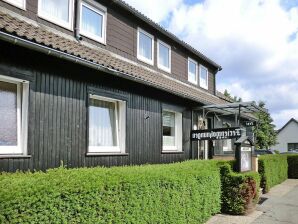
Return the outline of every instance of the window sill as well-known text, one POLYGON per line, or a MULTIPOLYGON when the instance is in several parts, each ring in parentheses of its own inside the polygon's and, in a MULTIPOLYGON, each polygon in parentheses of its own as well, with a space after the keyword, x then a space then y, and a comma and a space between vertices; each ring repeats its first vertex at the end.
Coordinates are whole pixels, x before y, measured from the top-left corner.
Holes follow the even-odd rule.
POLYGON ((93 157, 108 156, 127 156, 130 154, 126 153, 86 153, 86 156, 89 157, 93 157))
POLYGON ((184 151, 163 151, 160 153, 165 154, 184 154, 184 151))
POLYGON ((24 159, 28 158, 28 159, 32 157, 31 155, 17 155, 9 154, 7 155, 0 155, 0 159, 24 159))

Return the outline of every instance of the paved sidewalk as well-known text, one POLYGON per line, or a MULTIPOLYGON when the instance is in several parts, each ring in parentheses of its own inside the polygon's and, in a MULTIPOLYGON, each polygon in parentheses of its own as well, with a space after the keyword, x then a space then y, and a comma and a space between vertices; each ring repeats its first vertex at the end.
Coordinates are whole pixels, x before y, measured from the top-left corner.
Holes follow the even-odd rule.
POLYGON ((219 214, 211 218, 206 224, 263 224, 276 224, 280 223, 297 224, 298 222, 298 180, 291 180, 289 179, 281 184, 276 186, 272 188, 268 194, 260 196, 266 199, 261 205, 258 205, 256 211, 251 214, 247 216, 234 216, 219 214))

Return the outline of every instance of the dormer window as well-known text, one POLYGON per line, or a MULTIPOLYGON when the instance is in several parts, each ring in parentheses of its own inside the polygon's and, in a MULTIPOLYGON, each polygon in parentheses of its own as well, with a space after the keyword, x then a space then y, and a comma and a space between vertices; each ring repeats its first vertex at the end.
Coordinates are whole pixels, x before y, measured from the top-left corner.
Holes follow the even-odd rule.
POLYGON ((194 60, 190 58, 188 60, 188 81, 192 83, 197 85, 198 81, 198 75, 197 66, 197 62, 194 60))
POLYGON ((162 70, 170 73, 171 71, 171 47, 163 42, 159 40, 158 39, 157 48, 157 60, 158 68, 162 70))
POLYGON ((150 34, 139 28, 138 29, 138 38, 137 53, 137 57, 139 60, 149 64, 152 65, 154 64, 154 57, 153 59, 154 53, 154 37, 150 34))
POLYGON ((3 0, 6 2, 22 9, 26 9, 25 8, 26 1, 24 0, 3 0))
POLYGON ((203 89, 208 89, 208 69, 205 67, 201 65, 200 66, 200 87, 205 88, 203 89))
POLYGON ((80 33, 85 36, 94 40, 100 42, 104 44, 106 43, 106 13, 107 9, 104 7, 96 4, 96 7, 88 4, 84 2, 82 2, 81 7, 81 19, 80 23, 81 23, 80 33))
POLYGON ((38 3, 38 16, 44 19, 54 23, 65 28, 72 30, 73 28, 73 0, 58 0, 60 1, 54 0, 39 0, 38 3))

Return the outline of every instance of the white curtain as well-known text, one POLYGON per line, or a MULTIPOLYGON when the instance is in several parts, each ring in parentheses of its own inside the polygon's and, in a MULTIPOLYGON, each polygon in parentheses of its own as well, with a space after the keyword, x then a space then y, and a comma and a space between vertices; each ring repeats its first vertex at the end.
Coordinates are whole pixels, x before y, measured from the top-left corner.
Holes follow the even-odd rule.
POLYGON ((17 144, 17 85, 15 84, 3 82, 0 81, 0 146, 16 146, 17 144))
POLYGON ((164 111, 163 114, 163 145, 166 146, 175 146, 175 113, 173 112, 164 111))
POLYGON ((110 102, 94 99, 90 99, 89 116, 89 146, 105 146, 110 147, 117 146, 116 122, 116 117, 115 113, 116 109, 116 103, 110 102))
POLYGON ((70 0, 41 0, 41 8, 43 12, 52 16, 53 17, 57 18, 60 20, 62 20, 68 23, 69 21, 69 8, 70 0))
POLYGON ((93 34, 97 36, 102 37, 102 30, 103 16, 99 14, 94 11, 83 5, 82 10, 82 25, 81 29, 86 32, 93 34))

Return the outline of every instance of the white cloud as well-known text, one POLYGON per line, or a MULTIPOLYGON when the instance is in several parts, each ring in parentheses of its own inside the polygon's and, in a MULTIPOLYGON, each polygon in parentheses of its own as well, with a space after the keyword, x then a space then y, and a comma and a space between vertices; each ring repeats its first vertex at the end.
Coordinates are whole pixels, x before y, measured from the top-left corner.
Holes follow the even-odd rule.
POLYGON ((245 100, 265 101, 275 119, 277 126, 280 126, 298 112, 298 2, 283 0, 206 0, 188 5, 179 0, 158 2, 153 1, 126 0, 157 22, 169 24, 168 29, 212 59, 222 65, 223 69, 217 76, 217 83, 219 90, 227 89, 234 95, 241 97, 245 100))
POLYGON ((168 18, 170 13, 176 8, 180 6, 182 4, 183 0, 172 0, 168 1, 152 0, 126 0, 124 1, 131 5, 154 21, 159 23, 168 18))

